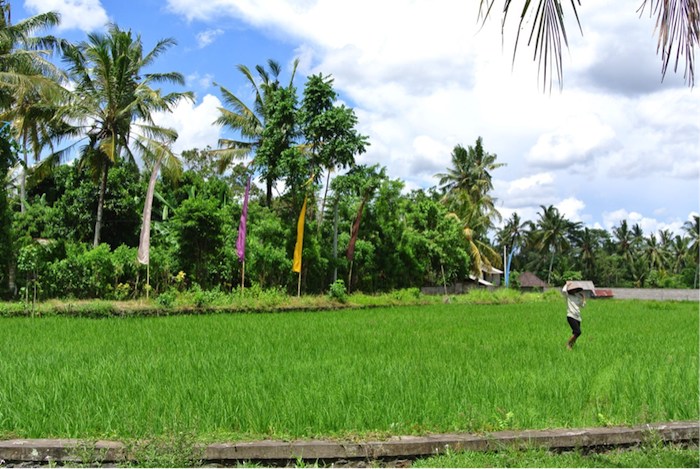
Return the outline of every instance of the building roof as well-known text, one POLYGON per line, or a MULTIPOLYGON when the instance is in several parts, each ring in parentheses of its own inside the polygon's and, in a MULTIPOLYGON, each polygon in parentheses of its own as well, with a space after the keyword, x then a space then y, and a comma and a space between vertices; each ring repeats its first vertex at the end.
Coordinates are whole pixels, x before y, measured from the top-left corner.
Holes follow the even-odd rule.
POLYGON ((547 286, 547 284, 533 273, 531 272, 524 272, 520 274, 519 281, 521 287, 531 288, 535 287, 539 288, 543 288, 547 286))

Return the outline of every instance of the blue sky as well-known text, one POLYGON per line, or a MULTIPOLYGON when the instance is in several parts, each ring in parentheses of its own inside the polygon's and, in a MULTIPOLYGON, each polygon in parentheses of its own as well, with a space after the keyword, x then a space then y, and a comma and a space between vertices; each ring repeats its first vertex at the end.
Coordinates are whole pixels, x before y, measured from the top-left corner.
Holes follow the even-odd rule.
POLYGON ((223 132, 213 124, 221 100, 214 81, 242 97, 250 94, 236 64, 252 67, 273 58, 284 66, 283 78, 295 56, 301 59, 295 83, 301 91, 306 76, 320 72, 332 75, 343 103, 354 108, 359 119, 359 130, 370 137, 371 146, 358 163, 386 165, 390 177, 403 179, 408 189, 435 186, 435 175, 450 165, 450 153, 456 144, 472 145, 480 135, 487 151, 498 155, 498 161, 508 165, 494 172, 494 194, 504 219, 517 211, 523 219, 535 220, 541 205, 555 205, 571 219, 592 227, 610 228, 623 219, 640 224, 647 234, 666 228, 676 232, 700 207, 700 93, 684 85, 682 69, 675 75, 671 70, 662 84, 653 28, 655 19, 636 13, 637 3, 588 0, 580 8, 583 36, 569 17, 570 49, 564 53, 564 91, 543 92, 531 51, 523 46, 512 63, 512 46, 517 26, 513 12, 502 42, 500 18, 494 17, 480 29, 477 19, 478 2, 464 0, 94 0, 29 0, 12 2, 13 21, 50 9, 61 13, 63 22, 56 34, 75 41, 84 40, 88 31, 102 31, 108 21, 141 35, 147 50, 161 38, 174 38, 178 44, 157 60, 153 71, 178 71, 188 79, 186 89, 196 92, 196 103, 184 103, 171 115, 161 117, 161 122, 179 130, 178 150, 214 145, 223 132))

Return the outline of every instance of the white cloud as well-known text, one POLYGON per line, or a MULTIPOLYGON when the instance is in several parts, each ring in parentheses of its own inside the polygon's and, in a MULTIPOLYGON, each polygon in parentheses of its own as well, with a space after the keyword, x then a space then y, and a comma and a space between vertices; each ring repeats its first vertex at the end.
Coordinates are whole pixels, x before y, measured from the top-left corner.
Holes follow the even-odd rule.
POLYGON ((555 178, 553 173, 549 172, 544 172, 521 178, 508 182, 498 179, 494 180, 494 189, 497 199, 509 208, 500 210, 501 214, 506 216, 515 209, 522 209, 528 207, 535 209, 542 205, 548 205, 552 204, 556 201, 555 190, 555 178))
POLYGON ((88 32, 104 28, 109 21, 106 11, 99 0, 25 0, 25 7, 35 14, 53 11, 60 13, 62 19, 58 28, 62 30, 73 29, 77 29, 88 32))
POLYGON ((555 204, 555 206, 564 217, 571 221, 575 222, 579 222, 583 220, 583 216, 580 212, 586 207, 584 202, 573 197, 570 197, 555 204))
POLYGON ((683 218, 691 189, 697 195, 700 146, 700 95, 681 86, 671 74, 660 84, 660 59, 656 55, 653 20, 638 17, 634 4, 592 0, 579 10, 584 33, 581 37, 574 23, 568 23, 572 50, 564 55, 565 90, 542 93, 536 65, 531 59, 532 51, 522 42, 513 69, 511 52, 518 21, 506 23, 505 38, 501 41, 500 19, 494 15, 481 29, 476 17, 478 4, 461 0, 415 0, 359 0, 352 2, 333 0, 168 0, 168 9, 192 21, 203 21, 217 27, 222 17, 231 17, 294 46, 302 60, 298 75, 316 73, 333 74, 337 91, 355 108, 361 132, 371 137, 368 152, 357 159, 361 163, 386 165, 390 177, 403 179, 410 186, 427 187, 438 183, 432 175, 449 167, 451 150, 456 144, 471 145, 482 135, 486 149, 509 166, 494 172, 496 195, 502 206, 533 214, 540 206, 560 203, 575 216, 588 222, 606 225, 603 217, 628 202, 604 199, 601 193, 633 198, 629 191, 673 191, 674 197, 637 208, 646 214, 661 206, 669 208, 668 217, 683 218), (644 179, 647 188, 627 183, 630 178, 644 179), (685 200, 685 205, 674 207, 672 200, 685 200), (624 186, 628 194, 610 189, 624 186))
POLYGON ((217 28, 218 29, 209 29, 198 33, 196 37, 199 48, 203 48, 214 42, 218 36, 221 36, 225 30, 217 28))
POLYGON ((579 114, 581 115, 565 116, 562 123, 553 131, 541 134, 536 143, 531 149, 527 156, 528 161, 538 166, 561 168, 577 164, 585 165, 593 162, 596 154, 605 152, 607 147, 613 140, 615 136, 614 130, 608 125, 604 124, 599 116, 595 114, 579 114))
MULTIPOLYGON (((619 226, 622 220, 627 220, 630 229, 633 225, 638 224, 643 231, 644 235, 657 234, 661 230, 668 230, 675 234, 685 234, 682 228, 685 220, 677 219, 667 222, 663 222, 651 217, 645 216, 638 212, 632 211, 631 212, 624 209, 620 209, 610 212, 603 212, 603 227, 609 231, 614 227, 619 226)), ((688 215, 687 220, 692 220, 692 213, 688 215)))
POLYGON ((186 76, 186 82, 188 87, 197 87, 201 89, 206 89, 212 86, 214 79, 213 74, 206 74, 194 73, 186 76))
POLYGON ((154 121, 159 125, 175 129, 179 136, 173 147, 174 152, 178 153, 195 148, 203 148, 208 145, 216 147, 220 134, 221 129, 213 124, 218 115, 217 108, 221 106, 219 99, 211 94, 207 94, 198 105, 186 100, 181 101, 172 113, 159 113, 154 116, 154 121))

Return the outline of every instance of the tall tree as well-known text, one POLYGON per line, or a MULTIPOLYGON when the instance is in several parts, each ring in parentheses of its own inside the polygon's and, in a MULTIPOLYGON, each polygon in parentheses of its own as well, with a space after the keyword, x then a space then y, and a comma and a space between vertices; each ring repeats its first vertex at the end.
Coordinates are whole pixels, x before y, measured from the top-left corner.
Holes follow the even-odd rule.
POLYGON ((469 207, 459 207, 463 205, 476 205, 479 213, 488 219, 487 229, 491 227, 494 220, 500 220, 500 215, 495 206, 495 199, 489 194, 493 187, 491 172, 505 165, 504 163, 496 163, 497 155, 485 152, 482 138, 478 137, 474 146, 470 146, 466 149, 460 145, 456 145, 452 153, 452 167, 445 173, 438 173, 440 188, 445 192, 445 201, 456 213, 461 210, 472 211, 469 207))
MULTIPOLYGON (((69 103, 61 109, 61 116, 68 122, 76 124, 71 133, 81 137, 80 164, 88 165, 99 181, 99 190, 93 244, 98 246, 100 239, 108 170, 118 158, 125 157, 129 161, 135 161, 135 154, 149 155, 162 151, 169 152, 169 146, 177 137, 176 131, 154 124, 153 113, 161 111, 171 111, 173 106, 183 99, 193 99, 190 92, 174 92, 162 94, 160 89, 153 89, 151 85, 162 83, 184 85, 184 79, 180 73, 144 73, 143 69, 152 65, 157 58, 176 42, 172 39, 159 40, 153 49, 145 54, 140 36, 133 37, 131 31, 123 31, 116 25, 110 25, 107 34, 95 33, 88 35, 88 40, 66 50, 64 55, 70 77, 76 84, 69 103)), ((56 155, 61 156, 65 151, 56 155)))
POLYGON ((470 146, 466 149, 460 145, 455 146, 452 153, 452 167, 445 173, 435 174, 439 179, 440 188, 444 193, 443 201, 453 215, 457 217, 463 225, 464 233, 469 243, 472 259, 471 269, 474 275, 482 279, 482 269, 501 265, 500 255, 489 245, 486 235, 489 229, 493 228, 495 220, 500 220, 500 214, 495 207, 495 200, 490 193, 493 188, 491 172, 505 164, 496 163, 496 155, 484 151, 482 138, 478 137, 475 146, 470 146))
MULTIPOLYGON (((231 165, 232 161, 252 156, 254 160, 253 166, 265 173, 266 195, 267 206, 270 206, 272 199, 272 189, 277 168, 274 161, 262 161, 264 158, 256 159, 257 152, 264 143, 264 132, 267 126, 271 107, 270 102, 276 90, 281 88, 279 78, 282 68, 278 62, 268 59, 268 69, 258 64, 255 69, 258 73, 258 80, 247 66, 240 64, 236 67, 245 77, 253 91, 254 96, 252 106, 247 105, 245 101, 223 86, 215 83, 220 89, 225 106, 219 108, 219 116, 214 123, 240 135, 238 139, 223 138, 218 141, 219 148, 211 152, 218 160, 219 169, 222 172, 231 165)), ((287 88, 293 88, 293 81, 299 61, 295 59, 293 63, 291 77, 287 88)))
MULTIPOLYGON (((694 86, 694 62, 695 48, 700 41, 700 8, 698 0, 643 0, 637 12, 643 13, 648 9, 650 13, 657 16, 655 31, 658 36, 657 53, 661 51, 661 76, 665 77, 669 65, 673 63, 676 72, 681 56, 685 56, 685 68, 684 77, 689 86, 694 86)), ((534 41, 534 57, 539 62, 540 70, 544 69, 543 84, 546 85, 548 76, 550 87, 555 72, 561 88, 563 82, 562 51, 562 43, 568 47, 568 41, 564 16, 564 9, 562 0, 523 0, 518 29, 514 49, 514 55, 520 39, 520 32, 524 30, 524 25, 531 17, 533 19, 528 41, 528 46, 534 41)), ((479 16, 487 19, 496 0, 481 0, 479 6, 479 16)), ((581 0, 571 0, 570 5, 579 29, 583 32, 578 14, 577 5, 581 6, 581 0)), ((502 24, 503 30, 510 8, 514 3, 510 0, 504 0, 502 24)))
POLYGON ((7 123, 0 128, 0 292, 3 292, 6 284, 10 290, 14 289, 13 280, 9 270, 11 264, 12 252, 12 239, 11 235, 12 219, 12 213, 9 207, 7 190, 6 177, 8 170, 14 163, 15 157, 15 153, 8 126, 7 123))
POLYGON ((50 142, 53 137, 50 124, 55 112, 55 105, 61 98, 63 89, 58 85, 63 75, 49 59, 51 54, 66 47, 66 42, 53 36, 34 36, 36 32, 58 25, 61 18, 56 12, 49 12, 31 17, 12 25, 10 3, 5 1, 0 1, 0 120, 11 122, 13 138, 22 145, 23 165, 20 177, 20 208, 23 213, 25 208, 29 146, 34 156, 34 160, 38 161, 41 149, 50 142))
POLYGON ((507 286, 509 281, 508 276, 511 268, 510 264, 515 252, 519 250, 524 244, 526 240, 527 233, 531 226, 531 222, 527 221, 523 222, 518 214, 513 212, 510 218, 506 220, 504 225, 497 233, 496 238, 498 245, 506 251, 506 258, 504 258, 504 267, 505 281, 507 286))
POLYGON ((570 231, 579 227, 581 223, 574 223, 566 219, 557 208, 551 205, 549 206, 540 205, 541 210, 538 214, 539 218, 536 223, 534 232, 532 234, 535 248, 541 253, 549 256, 549 266, 548 270, 547 283, 550 283, 553 265, 556 254, 560 254, 570 248, 571 244, 568 238, 570 231))
POLYGON ((332 85, 334 80, 329 76, 325 78, 321 73, 308 77, 304 90, 301 111, 300 125, 311 154, 312 166, 317 178, 320 178, 322 171, 326 170, 326 178, 325 189, 319 217, 319 230, 323 216, 331 172, 337 168, 345 168, 354 164, 356 155, 363 154, 368 143, 368 137, 361 135, 356 131, 357 119, 353 110, 344 106, 335 104, 338 97, 332 85))
POLYGON ((657 240, 656 236, 653 232, 645 241, 643 252, 643 256, 647 263, 650 270, 665 270, 667 263, 667 254, 662 245, 657 240))
POLYGON ((686 221, 683 226, 683 230, 688 234, 690 244, 689 249, 690 255, 695 267, 695 274, 693 283, 695 288, 697 288, 700 277, 700 217, 697 215, 693 215, 692 221, 686 221))

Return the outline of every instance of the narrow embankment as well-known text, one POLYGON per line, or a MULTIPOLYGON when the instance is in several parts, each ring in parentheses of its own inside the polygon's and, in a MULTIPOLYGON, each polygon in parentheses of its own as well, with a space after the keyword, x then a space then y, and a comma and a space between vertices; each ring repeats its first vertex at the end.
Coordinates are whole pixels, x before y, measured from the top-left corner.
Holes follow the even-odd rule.
MULTIPOLYGON (((234 465, 245 462, 256 462, 265 466, 284 465, 290 462, 308 461, 332 464, 339 462, 384 461, 410 460, 444 453, 448 451, 495 451, 508 448, 546 448, 552 450, 609 448, 642 444, 648 441, 682 444, 698 444, 700 437, 700 423, 691 421, 641 425, 633 427, 604 427, 573 429, 506 431, 478 434, 440 434, 424 436, 402 436, 380 441, 348 441, 314 440, 281 441, 273 440, 239 443, 221 443, 191 447, 187 459, 204 464, 234 465)), ((138 461, 144 456, 138 454, 138 445, 112 441, 84 441, 72 439, 55 440, 43 439, 17 439, 0 441, 0 460, 4 465, 35 466, 49 464, 112 464, 138 461)))

